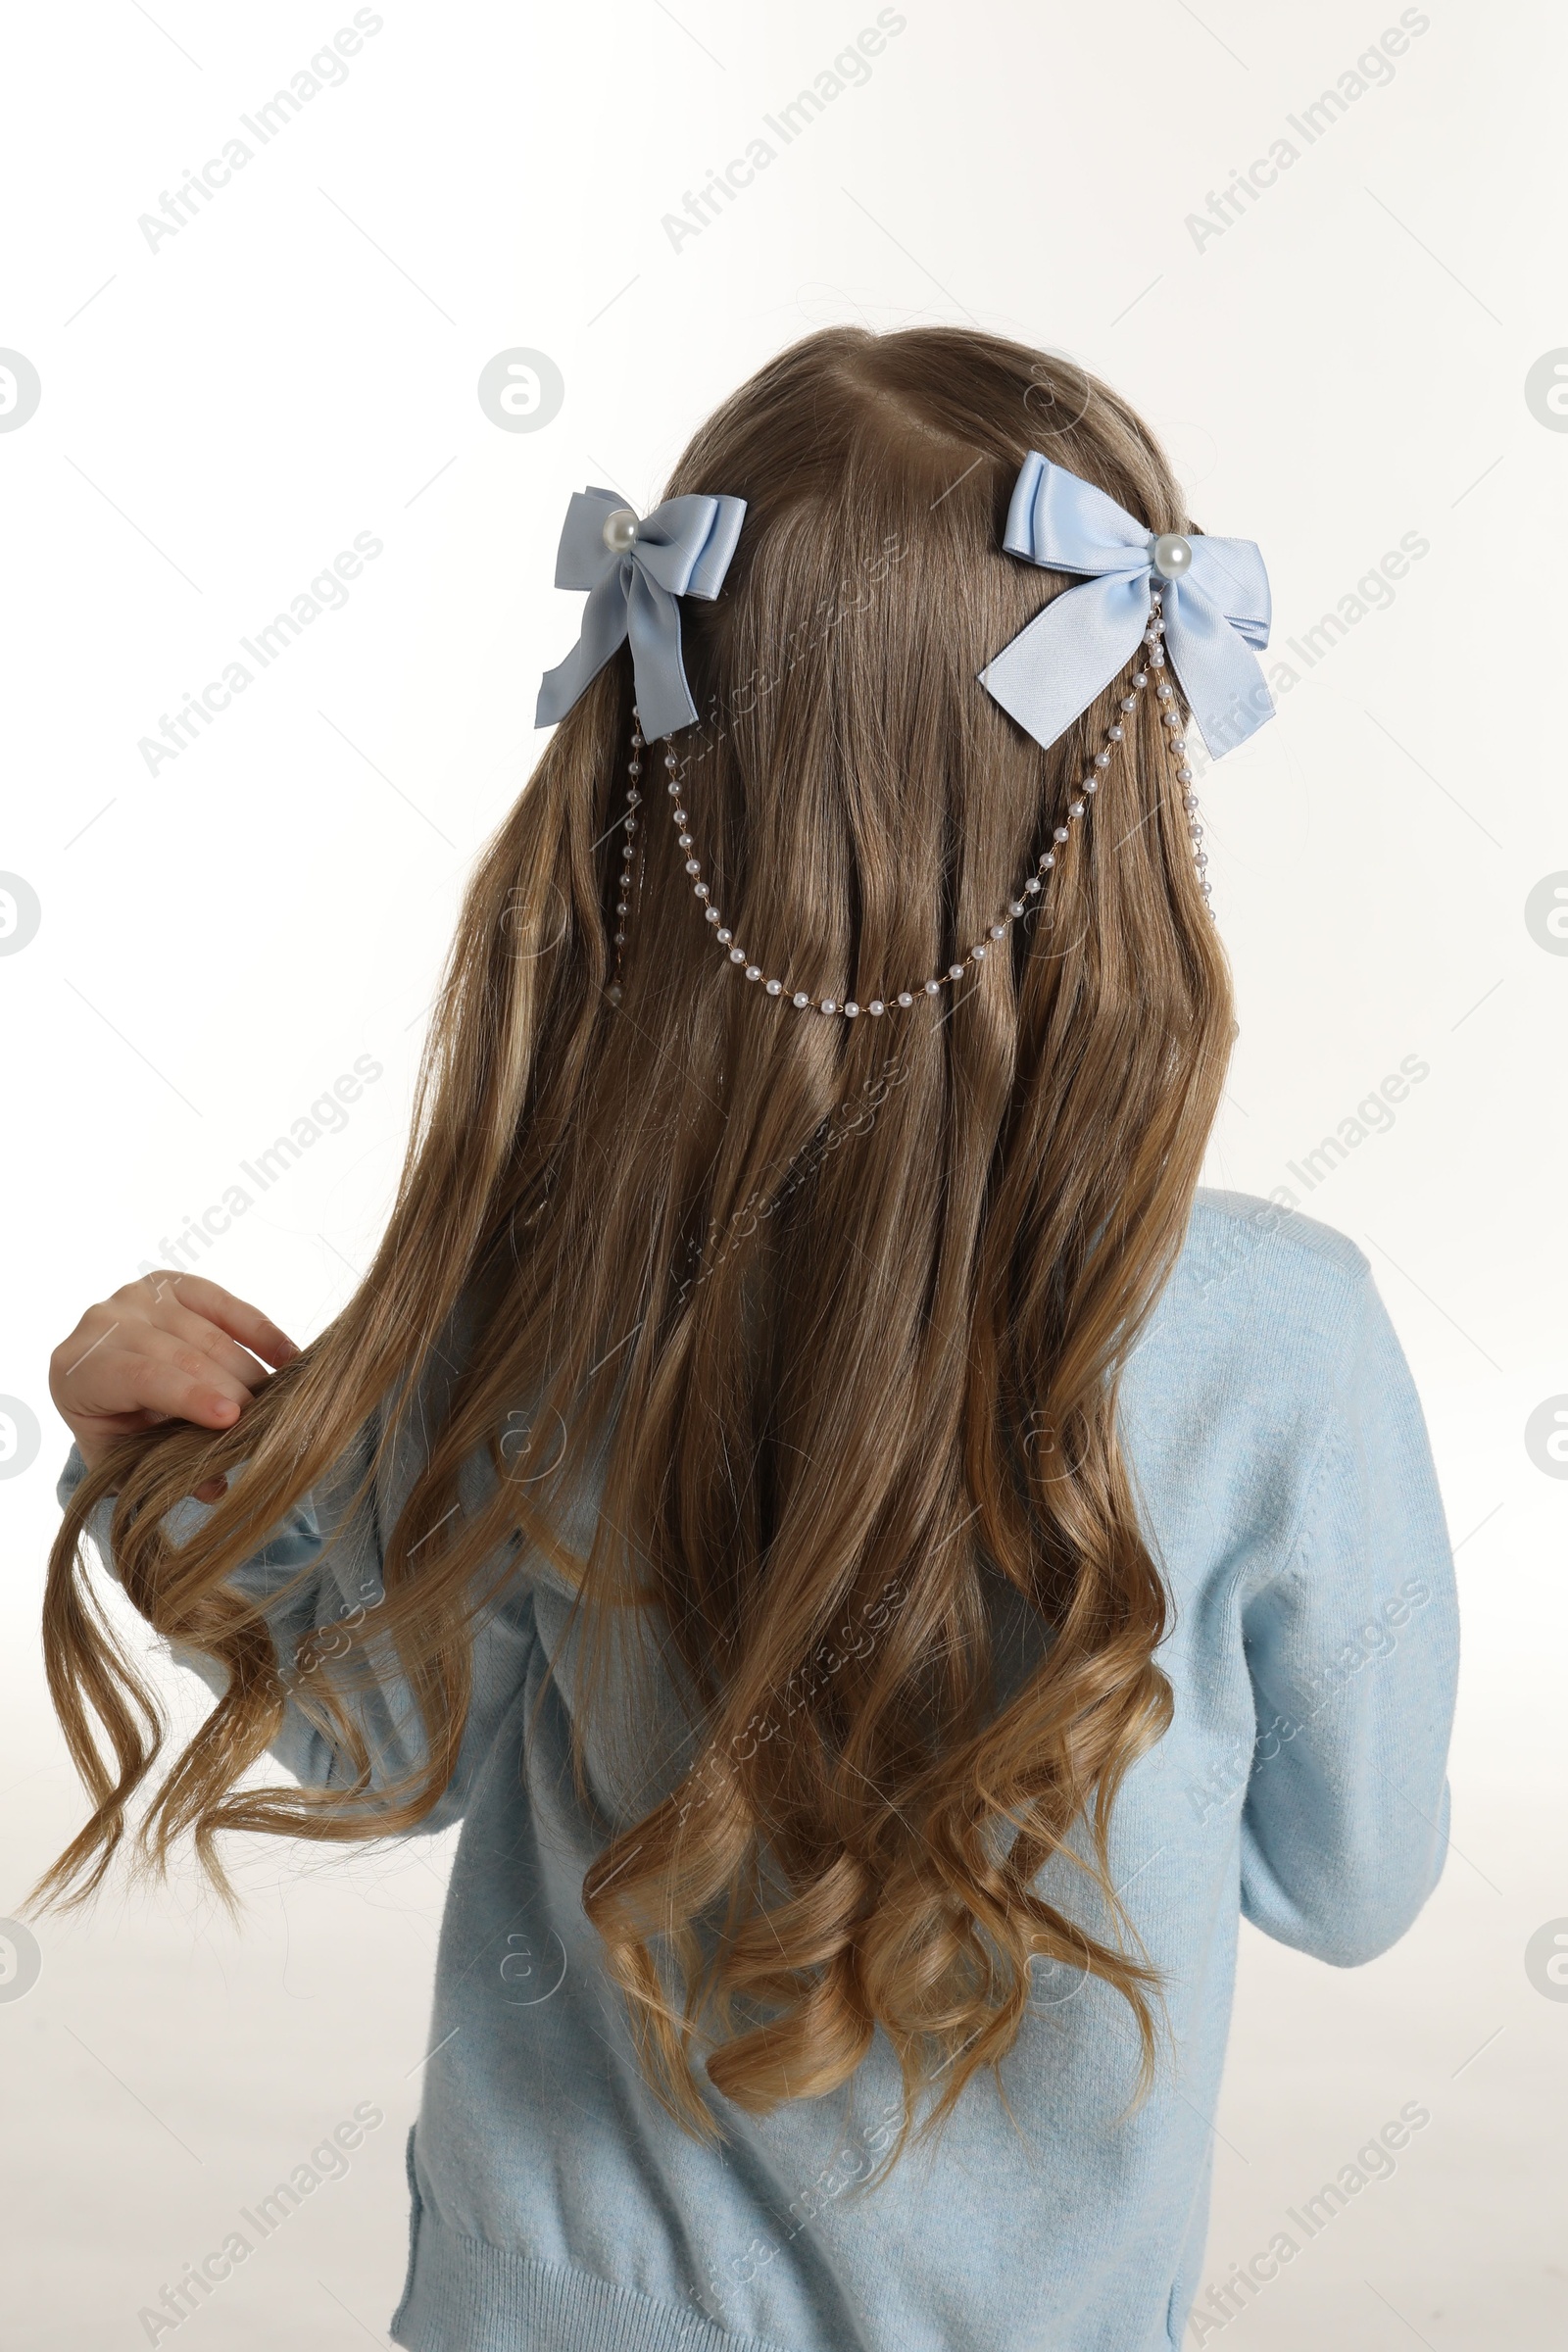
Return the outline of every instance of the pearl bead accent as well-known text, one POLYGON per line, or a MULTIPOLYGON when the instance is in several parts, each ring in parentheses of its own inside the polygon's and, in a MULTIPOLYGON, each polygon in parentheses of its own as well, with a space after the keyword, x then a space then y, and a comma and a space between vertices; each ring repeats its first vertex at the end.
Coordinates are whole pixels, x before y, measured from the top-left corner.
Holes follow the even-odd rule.
MULTIPOLYGON (((1066 821, 1052 828, 1051 844, 1036 859, 1037 870, 1025 877, 1005 906, 1005 915, 989 924, 986 939, 974 942, 963 960, 950 963, 944 971, 919 983, 919 993, 932 999, 986 959, 990 944, 1003 941, 1009 926, 1030 914, 1044 888, 1043 878, 1056 866, 1058 849, 1069 841, 1072 824, 1081 821, 1112 763, 1111 746, 1125 741, 1126 730, 1118 720, 1105 728, 1105 748, 1096 753, 1065 811, 1066 821)), ((679 850, 692 852, 683 862, 699 902, 710 902, 710 888, 703 876, 687 811, 681 803, 680 760, 671 749, 663 755, 679 850)), ((1143 641, 1149 649, 1145 663, 1130 675, 1131 691, 1118 698, 1121 712, 1136 710, 1137 696, 1165 665, 1159 591, 1151 592, 1151 619, 1143 641)), ((733 944, 733 930, 724 924, 717 906, 705 903, 705 917, 731 963, 743 968, 749 982, 762 981, 765 995, 779 999, 787 993, 785 981, 764 975, 763 968, 733 944)), ((1184 787, 1190 786, 1193 772, 1185 760, 1186 744, 1179 710, 1172 686, 1164 676, 1154 678, 1164 739, 1173 755, 1185 759, 1176 775, 1184 787)), ((627 796, 622 890, 629 893, 637 846, 635 808, 644 739, 634 711, 633 756, 627 766, 633 781, 627 796)), ((805 990, 789 992, 791 1005, 803 1011, 813 1004, 824 1015, 856 1019, 862 1008, 858 1000, 814 999, 805 990)), ((863 1008, 877 1018, 892 1004, 906 1010, 914 1004, 915 990, 906 987, 890 999, 870 998, 863 1008)), ((1167 534, 1170 544, 1160 543, 1178 571, 1157 575, 1172 578, 1192 561, 1189 543, 1167 534)), ((1200 886, 1206 903, 1210 896, 1205 871, 1208 859, 1200 847, 1201 828, 1195 820, 1190 826, 1200 886)), ((621 929, 613 935, 617 952, 616 974, 607 992, 612 1003, 619 1004, 618 952, 626 936, 621 929)), ((1190 815, 1197 809, 1196 798, 1186 789, 1182 800, 1190 815)), ((616 906, 616 914, 624 920, 630 903, 625 897, 616 906)), ((625 510, 633 530, 637 517, 625 510)))
POLYGON ((1180 534, 1165 533, 1153 538, 1151 547, 1151 566, 1156 577, 1168 581, 1177 579, 1190 569, 1195 555, 1190 541, 1180 534))
POLYGON ((618 508, 607 514, 602 529, 603 543, 612 554, 626 555, 636 543, 638 532, 638 518, 631 508, 618 508))

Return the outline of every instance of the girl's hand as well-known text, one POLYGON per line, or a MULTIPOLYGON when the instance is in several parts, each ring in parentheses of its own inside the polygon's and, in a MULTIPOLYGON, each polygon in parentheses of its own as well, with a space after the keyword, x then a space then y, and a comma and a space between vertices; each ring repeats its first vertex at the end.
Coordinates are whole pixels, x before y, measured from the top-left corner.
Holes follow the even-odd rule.
MULTIPOLYGON (((109 1299, 89 1307, 50 1359, 50 1393, 90 1471, 117 1439, 176 1417, 218 1431, 233 1425, 252 1393, 268 1380, 267 1364, 279 1368, 300 1350, 263 1312, 200 1275, 160 1270, 122 1287, 109 1299)), ((199 1500, 217 1500, 225 1489, 220 1478, 194 1490, 199 1500)))

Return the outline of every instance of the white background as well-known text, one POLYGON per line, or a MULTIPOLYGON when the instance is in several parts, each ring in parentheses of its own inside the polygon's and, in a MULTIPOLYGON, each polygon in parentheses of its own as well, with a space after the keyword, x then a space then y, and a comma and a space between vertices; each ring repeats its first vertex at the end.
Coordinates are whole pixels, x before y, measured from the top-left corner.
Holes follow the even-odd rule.
MULTIPOLYGON (((1568 863, 1559 681, 1568 438, 1526 405, 1527 371, 1568 340, 1561 253, 1564 17, 1549 6, 1435 0, 1394 72, 1309 147, 1286 125, 1399 18, 1387 0, 1033 6, 914 0, 873 68, 678 252, 661 221, 876 18, 869 0, 680 0, 552 11, 390 0, 340 87, 324 89, 186 226, 152 249, 138 224, 353 16, 323 0, 255 10, 98 0, 10 23, 0 150, 9 243, 0 338, 39 370, 38 413, 0 440, 6 695, 0 864, 37 892, 40 929, 0 966, 8 1126, 1 1387, 43 1424, 37 1459, 1 1483, 0 1911, 12 1910, 81 1816, 44 1689, 35 1626, 64 1436, 44 1387, 49 1348, 365 1054, 384 1075, 204 1260, 303 1341, 342 1303, 387 1210, 425 1011, 469 862, 529 773, 536 679, 572 642, 578 606, 549 585, 567 493, 603 480, 645 508, 700 416, 763 358, 816 323, 965 320, 1073 354, 1125 391, 1170 443, 1199 523, 1262 545, 1283 651, 1409 532, 1431 549, 1281 700, 1278 721, 1202 780, 1216 903, 1238 978, 1242 1032, 1208 1180, 1263 1194, 1280 1183, 1366 1249, 1426 1399, 1461 1575, 1466 1647, 1449 1867, 1418 1927, 1379 1963, 1343 1976, 1245 1934, 1205 2280, 1250 2254, 1405 2101, 1425 2103, 1431 2126, 1224 2333, 1257 2348, 1546 2347, 1568 2317, 1562 2135, 1568 2011, 1526 1977, 1527 1938, 1568 1909, 1561 1691, 1566 1485, 1526 1452, 1527 1417, 1568 1387, 1561 1198, 1563 1011, 1568 960, 1526 928, 1527 895, 1568 863), (196 743, 150 774, 137 745, 363 531, 384 552, 196 743), (565 376, 562 413, 537 433, 498 430, 475 397, 480 368, 514 345, 547 352, 565 376), (1410 1054, 1431 1074, 1309 1199, 1288 1171, 1410 1054), (1199 244, 1186 219, 1282 134, 1302 152, 1243 217, 1199 244)), ((416 2096, 446 1849, 416 1841, 385 1858, 251 1853, 238 1934, 192 1887, 40 1930, 42 1976, 0 2013, 7 2346, 90 2352, 145 2341, 135 2314, 362 2100, 387 2115, 354 2159, 186 2325, 207 2346, 380 2342, 404 2263, 401 2136, 416 2096)))

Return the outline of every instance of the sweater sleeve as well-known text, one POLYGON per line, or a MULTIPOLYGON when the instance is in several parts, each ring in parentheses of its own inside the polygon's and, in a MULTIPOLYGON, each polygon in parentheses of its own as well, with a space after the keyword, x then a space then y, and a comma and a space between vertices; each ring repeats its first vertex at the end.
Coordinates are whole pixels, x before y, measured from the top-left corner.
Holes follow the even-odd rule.
MULTIPOLYGON (((371 1765, 370 1787, 354 1800, 356 1815, 416 1767, 426 1753, 418 1709, 386 1649, 376 1652, 373 1612, 382 1596, 382 1536, 374 1484, 353 1500, 369 1458, 370 1433, 305 1495, 228 1579, 229 1588, 263 1605, 285 1693, 283 1718, 269 1750, 306 1789, 351 1788, 356 1776, 352 1762, 315 1721, 307 1700, 317 1661, 357 1650, 384 1671, 336 1686, 365 1740, 371 1765)), ((536 1639, 529 1596, 510 1588, 486 1610, 474 1630, 472 1696, 460 1753, 449 1787, 412 1834, 436 1833, 461 1818, 504 1716, 522 1686, 536 1639)), ((177 1642, 168 1643, 169 1654, 221 1697, 228 1676, 221 1663, 177 1642)), ((108 1573, 119 1581, 109 1536, 114 1501, 106 1497, 88 1518, 88 1531, 108 1573)), ((165 1522, 176 1543, 203 1521, 214 1507, 187 1496, 165 1522)), ((56 1489, 62 1508, 85 1475, 85 1463, 74 1445, 56 1489)))
POLYGON ((1338 1370, 1296 1538, 1280 1565, 1245 1596, 1241 1623, 1255 1702, 1257 1735, 1242 1824, 1242 1909, 1269 1936, 1342 1967, 1362 1964, 1392 1945, 1410 1926, 1441 1877, 1447 1844, 1449 1797, 1446 1775, 1457 1671, 1457 1615, 1453 1567, 1427 1432, 1410 1372, 1369 1272, 1363 1271, 1350 1339, 1338 1370))

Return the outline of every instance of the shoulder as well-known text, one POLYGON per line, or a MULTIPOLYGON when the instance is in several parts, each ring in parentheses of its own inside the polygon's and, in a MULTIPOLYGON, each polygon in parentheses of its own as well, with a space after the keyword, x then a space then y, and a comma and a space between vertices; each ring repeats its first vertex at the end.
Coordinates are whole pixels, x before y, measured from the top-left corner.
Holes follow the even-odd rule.
POLYGON ((1368 1259, 1348 1236, 1270 1200, 1238 1192, 1199 1189, 1177 1263, 1135 1352, 1146 1374, 1177 1375, 1183 1386, 1267 1411, 1270 1400, 1287 1414, 1328 1396, 1359 1344, 1373 1288, 1368 1259))
POLYGON ((1348 1235, 1271 1200, 1237 1192, 1199 1188, 1176 1273, 1204 1296, 1244 1269, 1250 1269, 1255 1280, 1286 1293, 1358 1296, 1369 1273, 1369 1261, 1348 1235))
POLYGON ((1348 1237, 1267 1199, 1205 1188, 1197 1194, 1178 1261, 1123 1367, 1119 1390, 1123 1428, 1142 1501, 1176 1584, 1184 1559, 1277 1556, 1298 1525, 1323 1442, 1354 1387, 1355 1371, 1378 1314, 1368 1260, 1348 1237))

